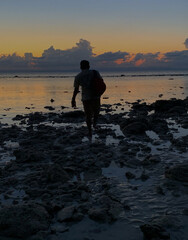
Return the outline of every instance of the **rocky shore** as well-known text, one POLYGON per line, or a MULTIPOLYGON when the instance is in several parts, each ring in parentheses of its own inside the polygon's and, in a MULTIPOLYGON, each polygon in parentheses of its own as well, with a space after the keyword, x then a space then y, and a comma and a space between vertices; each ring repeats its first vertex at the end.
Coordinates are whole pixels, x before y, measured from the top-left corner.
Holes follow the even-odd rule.
POLYGON ((17 115, 13 118, 15 125, 0 124, 0 234, 0 240, 15 240, 19 239, 34 240, 58 240, 62 239, 71 240, 138 239, 177 239, 186 240, 188 236, 188 120, 188 97, 183 100, 176 99, 166 100, 158 100, 151 104, 144 103, 139 100, 133 103, 127 103, 131 107, 129 112, 116 113, 112 110, 117 106, 123 109, 122 103, 114 105, 103 105, 98 129, 94 134, 92 142, 88 140, 86 127, 84 123, 84 113, 79 110, 67 112, 56 113, 54 108, 48 107, 49 113, 36 112, 24 115, 17 115))

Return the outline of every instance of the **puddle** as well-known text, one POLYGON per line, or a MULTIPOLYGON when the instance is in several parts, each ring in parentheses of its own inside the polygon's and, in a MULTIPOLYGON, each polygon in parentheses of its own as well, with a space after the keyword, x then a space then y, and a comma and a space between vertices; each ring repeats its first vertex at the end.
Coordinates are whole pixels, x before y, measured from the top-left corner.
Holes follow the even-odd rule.
POLYGON ((110 166, 106 168, 102 168, 102 174, 106 177, 115 177, 121 180, 121 181, 125 181, 126 180, 125 173, 126 172, 124 168, 122 168, 118 167, 114 161, 112 161, 110 165, 108 165, 110 166))
POLYGON ((120 141, 119 140, 114 138, 110 135, 107 135, 106 138, 106 144, 107 146, 112 145, 118 146, 118 145, 120 141))
POLYGON ((0 166, 4 166, 8 163, 13 160, 16 160, 16 157, 14 156, 12 156, 10 152, 1 152, 0 155, 0 166))
POLYGON ((160 140, 159 135, 158 137, 158 133, 157 135, 154 131, 148 131, 150 130, 146 131, 146 134, 150 139, 155 140, 160 140))
POLYGON ((173 133, 173 137, 176 139, 180 137, 183 137, 188 135, 188 129, 182 128, 181 126, 176 124, 175 120, 169 119, 167 119, 168 126, 172 132, 173 133))
POLYGON ((13 142, 10 140, 8 141, 6 141, 3 143, 5 148, 9 150, 12 149, 12 150, 16 149, 20 147, 18 142, 13 142))
POLYGON ((22 189, 9 189, 9 191, 8 191, 4 194, 0 194, 0 200, 3 205, 12 205, 15 200, 19 202, 19 201, 23 201, 22 200, 26 195, 25 191, 22 189))

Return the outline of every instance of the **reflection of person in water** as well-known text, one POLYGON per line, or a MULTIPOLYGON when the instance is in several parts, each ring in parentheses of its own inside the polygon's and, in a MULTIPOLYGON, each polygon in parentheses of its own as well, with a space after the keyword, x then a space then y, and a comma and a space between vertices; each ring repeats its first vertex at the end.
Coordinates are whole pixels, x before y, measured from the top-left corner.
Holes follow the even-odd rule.
POLYGON ((99 114, 100 108, 100 96, 95 96, 93 93, 92 85, 92 81, 94 78, 94 74, 96 74, 98 78, 102 79, 98 71, 96 71, 90 70, 90 66, 88 61, 83 59, 80 63, 80 67, 82 71, 75 77, 74 84, 74 90, 72 100, 72 107, 76 107, 76 101, 75 101, 77 93, 79 92, 79 86, 81 86, 82 90, 82 100, 86 118, 86 121, 89 133, 89 137, 92 137, 92 121, 93 123, 93 127, 96 128, 96 126, 99 114))

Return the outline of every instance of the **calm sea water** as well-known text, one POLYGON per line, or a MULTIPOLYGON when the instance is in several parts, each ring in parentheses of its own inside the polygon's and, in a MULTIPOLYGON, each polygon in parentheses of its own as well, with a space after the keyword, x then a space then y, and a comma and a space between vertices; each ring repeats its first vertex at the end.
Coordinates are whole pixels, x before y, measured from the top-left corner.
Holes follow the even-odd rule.
MULTIPOLYGON (((4 123, 4 122, 8 121, 17 114, 23 114, 38 111, 46 112, 45 106, 51 106, 55 107, 55 111, 62 111, 61 106, 67 107, 65 111, 71 111, 71 105, 70 105, 73 89, 73 84, 75 73, 68 73, 64 74, 56 73, 52 73, 12 74, 4 74, 0 73, 0 121, 4 123), (56 100, 51 104, 51 99, 56 100)), ((126 101, 133 102, 139 99, 149 103, 153 102, 157 99, 163 99, 178 98, 183 99, 188 96, 188 72, 128 72, 124 73, 101 73, 107 85, 107 89, 102 99, 103 104, 125 103, 126 101)), ((81 98, 80 94, 78 94, 77 101, 77 106, 82 109, 81 98)))

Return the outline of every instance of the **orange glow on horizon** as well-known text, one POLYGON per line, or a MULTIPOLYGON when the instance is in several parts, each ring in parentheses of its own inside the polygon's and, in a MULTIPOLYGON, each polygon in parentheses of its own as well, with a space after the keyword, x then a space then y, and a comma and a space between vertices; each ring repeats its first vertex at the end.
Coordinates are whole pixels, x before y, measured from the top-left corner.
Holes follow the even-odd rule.
POLYGON ((127 58, 126 61, 127 63, 132 62, 135 58, 135 54, 131 54, 133 55, 129 55, 131 56, 127 58))
POLYGON ((143 64, 146 60, 144 59, 140 59, 136 61, 135 66, 139 66, 143 64))
POLYGON ((164 59, 164 54, 163 53, 159 53, 158 57, 155 59, 159 60, 159 61, 164 59))
POLYGON ((119 65, 125 62, 125 60, 123 59, 118 59, 114 61, 115 63, 119 65))

